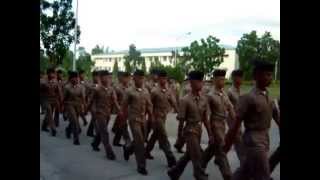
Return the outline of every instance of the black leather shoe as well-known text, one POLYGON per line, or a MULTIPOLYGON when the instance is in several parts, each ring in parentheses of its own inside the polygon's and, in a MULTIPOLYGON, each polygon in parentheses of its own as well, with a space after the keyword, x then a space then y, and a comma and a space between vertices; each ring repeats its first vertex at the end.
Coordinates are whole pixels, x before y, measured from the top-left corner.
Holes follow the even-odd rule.
POLYGON ((181 148, 176 145, 174 145, 174 146, 178 153, 183 153, 185 152, 181 149, 183 148, 181 148))
POLYGON ((148 173, 146 169, 144 168, 139 168, 137 169, 138 173, 139 173, 143 175, 148 175, 148 173))
POLYGON ((101 149, 97 146, 93 144, 95 143, 91 143, 91 145, 94 151, 95 151, 99 152, 100 150, 101 149))
POLYGON ((167 174, 170 178, 170 180, 177 180, 180 178, 178 177, 173 173, 172 169, 171 169, 167 171, 167 174))
POLYGON ((147 159, 153 160, 154 158, 150 153, 146 153, 145 156, 146 160, 147 159))
POLYGON ((42 127, 41 130, 47 132, 49 132, 48 128, 44 127, 42 127))
POLYGON ((65 132, 66 134, 67 139, 70 139, 71 137, 71 130, 70 132, 69 128, 66 128, 65 132))
POLYGON ((78 139, 76 141, 75 139, 73 144, 76 145, 80 145, 80 143, 78 139))
POLYGON ((176 165, 176 161, 173 157, 172 159, 168 160, 168 167, 171 168, 176 165))
POLYGON ((129 159, 130 155, 125 146, 123 146, 123 152, 124 158, 127 162, 129 159))
POLYGON ((52 136, 55 137, 57 132, 55 131, 57 130, 53 129, 51 131, 52 136))
POLYGON ((108 153, 107 155, 107 159, 111 160, 115 160, 116 158, 115 154, 113 153, 108 153))

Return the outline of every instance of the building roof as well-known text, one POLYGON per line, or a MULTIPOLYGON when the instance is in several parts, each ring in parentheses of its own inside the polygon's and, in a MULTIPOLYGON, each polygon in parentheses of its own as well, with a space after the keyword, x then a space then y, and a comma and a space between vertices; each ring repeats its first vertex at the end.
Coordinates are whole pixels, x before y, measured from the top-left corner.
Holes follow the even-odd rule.
MULTIPOLYGON (((163 47, 165 48, 148 48, 136 49, 142 53, 163 53, 175 51, 176 48, 177 48, 177 51, 182 51, 180 50, 184 47, 163 47)), ((123 54, 127 54, 128 52, 128 50, 121 50, 123 51, 110 52, 106 54, 108 55, 112 55, 123 54)), ((227 50, 233 50, 236 48, 230 45, 221 45, 221 47, 225 48, 227 50)), ((96 54, 99 55, 106 55, 104 54, 96 54)))

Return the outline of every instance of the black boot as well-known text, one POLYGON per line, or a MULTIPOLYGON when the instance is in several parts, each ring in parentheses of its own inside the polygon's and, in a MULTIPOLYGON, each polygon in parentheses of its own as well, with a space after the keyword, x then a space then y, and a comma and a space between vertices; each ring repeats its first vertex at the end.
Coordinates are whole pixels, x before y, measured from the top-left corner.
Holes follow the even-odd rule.
POLYGON ((68 126, 65 130, 67 139, 70 139, 71 137, 71 131, 69 127, 68 126))
POLYGON ((169 169, 167 172, 167 174, 170 178, 170 180, 178 180, 179 178, 180 177, 175 174, 174 173, 172 169, 169 169))
POLYGON ((145 154, 145 158, 148 159, 153 160, 155 158, 149 153, 151 152, 146 152, 145 154))
POLYGON ((80 145, 79 139, 75 139, 73 143, 75 145, 80 145))
POLYGON ((47 127, 47 123, 43 122, 41 128, 42 131, 49 132, 49 131, 47 127))
POLYGON ((94 151, 95 151, 99 152, 100 150, 100 148, 96 145, 93 143, 91 143, 91 145, 94 151))
POLYGON ((51 129, 51 133, 54 138, 56 135, 56 130, 55 129, 51 129))
POLYGON ((176 165, 176 159, 173 157, 169 157, 171 158, 167 158, 168 166, 170 168, 171 168, 176 165))
POLYGON ((148 173, 146 169, 147 168, 139 168, 137 169, 138 173, 139 173, 143 175, 148 175, 148 173))
POLYGON ((130 154, 125 146, 123 146, 123 152, 124 158, 127 162, 129 160, 130 156, 130 154))
POLYGON ((106 157, 110 160, 115 160, 116 158, 115 154, 112 152, 111 153, 107 153, 107 156, 106 157))
POLYGON ((176 143, 174 146, 178 153, 179 153, 183 154, 184 152, 182 149, 182 147, 179 147, 176 143))

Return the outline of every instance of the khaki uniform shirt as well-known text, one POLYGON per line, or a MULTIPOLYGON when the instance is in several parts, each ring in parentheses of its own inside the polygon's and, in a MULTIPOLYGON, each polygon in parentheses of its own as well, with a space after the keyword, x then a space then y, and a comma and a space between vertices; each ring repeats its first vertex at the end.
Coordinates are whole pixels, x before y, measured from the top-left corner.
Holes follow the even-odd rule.
POLYGON ((95 108, 95 113, 96 117, 109 118, 110 116, 112 107, 116 105, 117 101, 117 99, 115 91, 113 87, 109 87, 107 88, 101 85, 98 85, 94 90, 94 92, 92 100, 93 105, 95 108))
POLYGON ((230 100, 234 107, 236 106, 239 100, 240 94, 241 96, 240 90, 239 90, 233 86, 231 86, 228 90, 228 92, 227 93, 230 100))
POLYGON ((77 105, 81 105, 82 103, 82 98, 85 98, 85 89, 83 85, 78 84, 74 86, 70 83, 69 83, 65 85, 64 92, 64 102, 67 104, 77 105))
POLYGON ((60 91, 58 82, 55 80, 46 80, 48 81, 43 81, 41 82, 43 87, 45 91, 45 99, 50 103, 59 103, 60 99, 58 98, 62 98, 59 96, 61 95, 61 91, 60 91))
POLYGON ((194 96, 193 94, 189 93, 187 95, 182 98, 181 99, 179 105, 179 109, 178 113, 177 118, 179 121, 185 121, 186 123, 184 127, 184 134, 190 133, 194 133, 198 135, 201 135, 202 131, 201 127, 201 123, 206 115, 207 115, 208 103, 207 99, 201 92, 199 96, 194 96))
POLYGON ((153 89, 154 88, 158 86, 158 83, 155 82, 151 80, 149 81, 147 81, 145 85, 145 89, 146 87, 148 91, 151 92, 153 89))
POLYGON ((242 96, 240 96, 238 105, 236 106, 238 118, 244 122, 245 132, 243 138, 244 144, 248 147, 261 149, 268 150, 269 148, 269 139, 268 130, 270 129, 272 116, 275 111, 274 104, 273 100, 269 96, 267 91, 263 91, 258 89, 259 88, 254 87, 250 92, 242 96))
POLYGON ((149 107, 149 112, 152 112, 152 106, 153 106, 151 102, 150 94, 146 88, 137 88, 134 86, 129 88, 125 91, 125 94, 123 103, 128 105, 128 120, 131 121, 135 121, 144 123, 146 118, 147 107, 148 109, 149 107))
POLYGON ((117 95, 117 99, 120 105, 121 105, 124 99, 125 93, 127 88, 128 90, 129 86, 128 84, 128 87, 125 87, 123 84, 119 83, 118 86, 115 87, 116 95, 117 95))
POLYGON ((172 89, 161 89, 160 86, 158 87, 153 89, 151 93, 151 99, 153 106, 153 112, 156 119, 160 118, 165 120, 167 115, 171 109, 171 106, 175 106, 176 108, 176 101, 175 96, 171 90, 172 89))
POLYGON ((211 111, 211 115, 210 117, 211 121, 218 120, 224 120, 227 118, 228 112, 229 110, 233 110, 233 106, 229 99, 227 95, 224 91, 219 91, 215 89, 212 89, 210 93, 207 95, 208 99, 209 106, 211 111))

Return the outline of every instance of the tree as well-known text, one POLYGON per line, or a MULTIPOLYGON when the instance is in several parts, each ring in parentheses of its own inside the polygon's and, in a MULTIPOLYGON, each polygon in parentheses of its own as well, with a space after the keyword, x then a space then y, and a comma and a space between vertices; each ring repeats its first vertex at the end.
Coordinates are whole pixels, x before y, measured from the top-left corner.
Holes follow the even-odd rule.
POLYGON ((258 36, 256 31, 253 31, 248 34, 243 34, 243 35, 239 41, 238 40, 236 51, 239 57, 240 69, 244 70, 244 79, 247 80, 251 80, 253 67, 251 63, 251 60, 255 59, 259 59, 269 61, 273 63, 279 62, 278 63, 278 73, 280 70, 279 66, 280 62, 280 42, 276 40, 273 39, 270 32, 265 32, 260 39, 258 36))
POLYGON ((68 50, 66 54, 63 59, 62 67, 67 71, 68 71, 72 70, 73 64, 73 60, 74 56, 73 58, 74 55, 72 51, 68 50))
POLYGON ((77 69, 81 69, 85 71, 85 75, 88 77, 91 77, 91 70, 94 65, 94 63, 91 59, 91 55, 90 54, 86 52, 84 47, 79 47, 78 52, 79 52, 79 56, 76 62, 77 69))
POLYGON ((200 42, 196 41, 192 42, 190 46, 191 47, 186 47, 182 48, 183 53, 183 57, 180 63, 181 63, 182 66, 186 66, 186 68, 190 69, 190 68, 202 71, 206 75, 210 74, 213 70, 221 64, 225 55, 225 49, 219 46, 218 44, 220 40, 215 37, 211 36, 210 36, 205 39, 201 39, 200 42))
POLYGON ((45 56, 44 52, 45 51, 40 48, 40 71, 44 71, 45 72, 49 66, 48 58, 45 56))
POLYGON ((91 54, 94 55, 99 54, 103 54, 104 52, 104 47, 102 46, 103 47, 99 47, 99 45, 97 45, 91 50, 91 54))
POLYGON ((125 69, 126 71, 131 73, 135 70, 139 68, 140 69, 142 69, 143 64, 145 60, 144 59, 141 55, 141 52, 136 50, 136 46, 133 44, 132 43, 129 47, 129 50, 128 55, 127 55, 124 57, 125 61, 124 60, 125 69))
POLYGON ((79 25, 77 28, 77 41, 74 37, 75 31, 74 29, 75 23, 74 13, 72 11, 72 0, 52 0, 54 1, 40 0, 40 37, 44 50, 45 48, 45 53, 48 57, 51 64, 55 65, 59 65, 63 63, 63 59, 68 51, 70 44, 74 42, 79 43, 80 31, 79 25))

